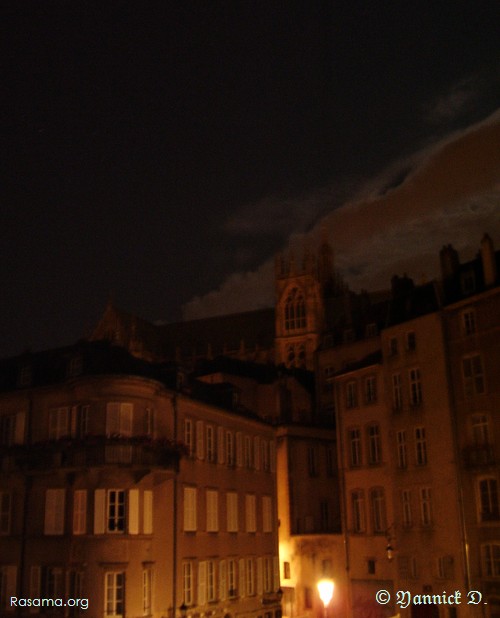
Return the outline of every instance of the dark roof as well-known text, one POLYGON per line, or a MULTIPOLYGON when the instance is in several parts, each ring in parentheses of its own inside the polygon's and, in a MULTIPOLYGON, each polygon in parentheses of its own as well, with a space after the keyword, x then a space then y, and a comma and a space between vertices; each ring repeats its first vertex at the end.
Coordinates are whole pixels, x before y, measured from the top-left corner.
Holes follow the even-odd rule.
POLYGON ((382 354, 381 350, 378 350, 372 353, 371 353, 360 359, 348 364, 343 368, 337 372, 334 373, 334 377, 343 375, 351 372, 357 370, 372 366, 377 364, 381 364, 382 360, 382 354))

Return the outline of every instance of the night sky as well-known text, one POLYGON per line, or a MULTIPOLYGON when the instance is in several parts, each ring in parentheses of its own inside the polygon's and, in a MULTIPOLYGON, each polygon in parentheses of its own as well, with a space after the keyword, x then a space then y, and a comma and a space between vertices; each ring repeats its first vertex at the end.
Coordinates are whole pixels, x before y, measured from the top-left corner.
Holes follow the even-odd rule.
POLYGON ((209 314, 272 304, 271 259, 276 251, 315 229, 326 216, 339 264, 348 280, 376 288, 373 261, 387 260, 382 247, 397 257, 395 267, 411 267, 405 260, 433 224, 431 253, 458 234, 461 245, 479 246, 480 232, 488 230, 500 249, 500 84, 499 5, 497 1, 306 1, 163 1, 155 2, 13 2, 3 10, 2 62, 3 74, 2 121, 1 314, 0 357, 71 343, 91 332, 111 295, 118 307, 152 320, 174 321, 209 314), (421 188, 444 187, 432 195, 421 188))

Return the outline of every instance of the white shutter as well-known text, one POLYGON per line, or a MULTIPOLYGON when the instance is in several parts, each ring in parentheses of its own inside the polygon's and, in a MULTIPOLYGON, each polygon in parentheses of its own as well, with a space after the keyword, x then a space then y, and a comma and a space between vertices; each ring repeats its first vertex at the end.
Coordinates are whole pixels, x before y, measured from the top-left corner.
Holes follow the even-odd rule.
POLYGON ((254 466, 255 470, 259 470, 260 468, 260 441, 258 436, 254 436, 254 466))
POLYGON ((73 534, 77 535, 86 533, 86 520, 87 498, 87 490, 75 490, 73 504, 73 534))
POLYGON ((97 489, 94 493, 94 534, 104 534, 106 529, 106 493, 104 489, 97 489))
POLYGON ((218 463, 223 465, 225 462, 225 448, 224 429, 221 427, 217 427, 217 441, 218 463))
POLYGON ((219 566, 219 596, 221 601, 226 600, 227 590, 227 575, 226 560, 221 560, 219 566))
POLYGON ((236 464, 239 468, 243 466, 243 440, 242 433, 237 431, 236 436, 236 464))
POLYGON ((20 412, 16 414, 15 418, 14 441, 15 444, 24 444, 25 424, 25 420, 26 416, 25 412, 20 412))
POLYGON ((30 598, 40 598, 41 578, 41 566, 31 566, 30 573, 30 598))
POLYGON ((196 421, 196 454, 198 459, 203 460, 204 458, 204 425, 203 421, 196 421))
POLYGON ((120 426, 119 433, 124 436, 132 436, 133 420, 133 404, 129 403, 122 403, 120 406, 120 426))
POLYGON ((106 435, 120 434, 120 403, 108 403, 106 410, 106 435))
POLYGON ((280 589, 280 578, 279 557, 274 555, 273 560, 273 572, 274 586, 274 590, 277 591, 280 589))
POLYGON ((240 598, 244 596, 245 596, 245 560, 240 558, 239 563, 239 594, 240 598))
POLYGON ((149 490, 145 490, 143 496, 143 534, 153 534, 153 491, 149 490))
POLYGON ((128 530, 129 534, 139 534, 139 489, 131 489, 128 493, 128 530))
POLYGON ((206 602, 206 592, 207 570, 207 565, 206 561, 201 561, 203 562, 199 562, 198 569, 198 605, 204 605, 206 602))
POLYGON ((47 535, 60 535, 64 533, 64 517, 65 495, 65 489, 46 489, 45 511, 44 533, 47 535))
POLYGON ((257 560, 257 594, 260 595, 263 593, 263 560, 260 556, 257 560))

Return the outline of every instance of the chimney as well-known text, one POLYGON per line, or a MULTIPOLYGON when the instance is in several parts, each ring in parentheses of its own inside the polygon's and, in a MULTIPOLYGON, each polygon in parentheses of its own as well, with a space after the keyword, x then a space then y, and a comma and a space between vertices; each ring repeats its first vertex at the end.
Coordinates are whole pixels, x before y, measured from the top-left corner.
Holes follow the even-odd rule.
POLYGON ((483 272, 485 286, 488 287, 494 285, 497 275, 496 270, 495 253, 492 240, 486 232, 481 241, 481 246, 480 250, 483 272))
POLYGON ((453 277, 457 273, 459 265, 459 260, 458 253, 451 244, 447 245, 448 246, 443 246, 440 252, 441 271, 441 275, 443 280, 453 277))

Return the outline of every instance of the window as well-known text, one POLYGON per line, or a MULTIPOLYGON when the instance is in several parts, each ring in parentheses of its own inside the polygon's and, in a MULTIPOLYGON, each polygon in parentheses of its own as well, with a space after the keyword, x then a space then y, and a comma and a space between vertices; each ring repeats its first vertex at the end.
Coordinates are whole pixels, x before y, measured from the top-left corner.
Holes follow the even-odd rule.
POLYGON ((246 494, 245 506, 246 522, 246 532, 252 533, 256 532, 256 496, 252 494, 246 494))
POLYGON ((422 388, 420 375, 420 371, 417 367, 413 369, 409 370, 410 401, 410 405, 415 407, 421 405, 422 401, 422 388))
POLYGON ((143 569, 143 582, 142 589, 143 595, 143 615, 148 616, 152 615, 153 611, 153 572, 151 568, 143 569))
POLYGON ((153 534, 153 490, 144 490, 143 495, 143 534, 153 534))
POLYGON ((241 432, 236 432, 236 443, 235 441, 236 449, 236 465, 239 467, 243 467, 243 437, 241 432))
POLYGON ((197 530, 197 489, 194 487, 184 487, 184 532, 193 532, 197 530))
POLYGON ((206 490, 206 517, 207 515, 206 528, 207 532, 217 532, 219 528, 218 523, 218 492, 215 490, 206 490))
POLYGON ((317 465, 316 452, 314 447, 311 446, 307 448, 307 460, 308 470, 309 476, 313 477, 317 476, 318 472, 317 465))
POLYGON ((401 494, 402 516, 402 522, 404 528, 410 528, 413 522, 412 517, 411 494, 411 490, 402 490, 401 494))
POLYGON ((272 502, 271 496, 263 496, 262 499, 263 526, 263 533, 273 532, 272 502))
POLYGON ((468 336, 476 332, 476 318, 474 309, 470 309, 465 311, 461 314, 462 324, 462 331, 465 336, 468 336))
POLYGON ((265 440, 261 440, 261 464, 262 470, 267 471, 271 470, 270 469, 269 447, 269 443, 265 440))
POLYGON ((49 439, 58 439, 69 435, 69 407, 59 407, 49 411, 49 426, 48 435, 49 439))
POLYGON ((397 453, 398 467, 402 469, 407 469, 407 453, 406 430, 399 430, 396 435, 397 443, 397 453))
POLYGON ((233 432, 227 430, 226 435, 226 462, 228 466, 235 466, 235 458, 234 437, 233 432))
POLYGON ((155 431, 155 410, 150 407, 146 407, 144 413, 144 434, 151 437, 154 437, 155 431))
POLYGON ((125 608, 125 573, 121 572, 109 572, 105 574, 105 614, 106 618, 111 617, 120 617, 124 616, 125 608))
POLYGON ((193 427, 193 423, 191 419, 184 419, 184 444, 186 447, 189 456, 193 456, 194 452, 194 444, 193 427))
POLYGON ((284 579, 290 579, 291 577, 291 573, 290 562, 286 561, 285 561, 283 565, 283 575, 284 579))
POLYGON ((250 436, 245 436, 244 439, 244 465, 247 469, 251 469, 252 467, 252 440, 250 436))
POLYGON ((86 526, 87 492, 86 490, 75 490, 73 496, 73 534, 77 535, 86 533, 86 526))
POLYGON ((407 351, 415 351, 416 349, 416 335, 414 331, 410 331, 406 333, 406 347, 407 351))
POLYGON ((64 522, 65 500, 65 489, 47 489, 45 496, 45 511, 44 534, 49 535, 60 535, 64 534, 64 522))
POLYGON ((132 436, 133 408, 133 404, 129 403, 120 403, 112 402, 107 404, 106 415, 106 435, 117 435, 127 437, 132 436))
POLYGON ((374 533, 381 533, 385 532, 387 527, 386 522, 386 511, 384 490, 381 488, 375 488, 370 491, 370 501, 372 520, 372 528, 374 533))
POLYGON ((421 518, 421 522, 423 526, 427 526, 431 525, 432 521, 431 489, 429 488, 425 487, 420 489, 420 496, 421 518))
POLYGON ((72 424, 71 435, 77 438, 82 438, 88 435, 89 429, 89 419, 90 405, 78 405, 73 408, 72 413, 72 424))
POLYGON ((306 328, 306 307, 304 298, 301 291, 297 288, 293 288, 286 298, 284 311, 285 315, 285 330, 289 331, 306 328))
POLYGON ((327 447, 325 451, 326 461, 326 472, 327 476, 331 477, 334 476, 335 472, 335 464, 334 453, 333 448, 327 447))
POLYGON ((247 596, 254 596, 256 591, 255 586, 255 562, 253 558, 248 558, 246 561, 246 592, 247 596))
POLYGON ((362 462, 361 439, 361 430, 358 428, 353 428, 348 431, 349 452, 350 458, 350 466, 355 467, 360 466, 362 462))
POLYGON ((207 560, 207 601, 212 602, 216 600, 216 572, 215 561, 211 560, 207 560))
POLYGON ((207 565, 206 561, 199 561, 198 564, 198 571, 197 576, 198 584, 197 605, 204 605, 206 602, 206 595, 207 573, 207 565))
POLYGON ((465 395, 470 396, 484 393, 485 388, 484 385, 484 379, 482 359, 481 355, 476 354, 462 358, 462 364, 464 381, 465 395))
POLYGON ((416 461, 416 465, 422 466, 427 464, 427 453, 426 432, 424 427, 415 427, 415 447, 416 461))
POLYGON ((370 404, 375 403, 377 399, 376 378, 375 376, 369 376, 365 378, 364 385, 364 396, 366 404, 370 404))
POLYGON ((227 561, 223 560, 219 562, 219 597, 222 601, 226 599, 227 591, 227 569, 226 562, 227 561))
POLYGON ((478 482, 480 510, 480 521, 484 522, 487 521, 495 521, 500 519, 499 503, 498 496, 498 484, 496 478, 488 478, 482 479, 478 482))
POLYGON ((328 531, 330 528, 330 513, 329 504, 327 500, 321 500, 320 503, 320 529, 323 531, 328 531))
POLYGON ((491 444, 490 432, 489 425, 489 421, 487 415, 483 414, 474 414, 471 419, 472 425, 472 433, 473 443, 478 446, 482 446, 491 444))
POLYGON ((367 428, 368 442, 368 452, 369 462, 372 466, 381 463, 381 444, 380 429, 378 425, 371 425, 367 428))
POLYGON ((238 494, 235 492, 228 492, 226 495, 227 521, 227 532, 238 532, 238 494))
POLYGON ((415 557, 403 556, 398 556, 398 573, 400 578, 405 580, 408 579, 416 579, 418 575, 417 562, 415 557))
POLYGON ((203 460, 205 456, 204 423, 199 419, 196 423, 196 457, 201 460, 203 460))
POLYGON ((193 605, 193 563, 190 561, 184 561, 182 565, 183 596, 183 601, 186 606, 190 606, 193 605))
POLYGON ((351 409, 357 407, 358 403, 357 388, 357 384, 355 381, 351 381, 346 384, 346 408, 351 409))
POLYGON ((125 511, 125 490, 109 490, 107 493, 107 532, 123 533, 125 529, 126 516, 125 511))
POLYGON ((376 572, 376 560, 374 559, 367 559, 367 570, 368 574, 375 574, 376 572))
POLYGON ((227 562, 227 573, 228 595, 229 598, 233 598, 237 596, 237 561, 234 559, 228 559, 227 562))
POLYGON ((9 535, 11 530, 11 524, 12 498, 12 494, 5 492, 0 492, 0 535, 9 535))
POLYGON ((264 575, 263 582, 264 592, 273 592, 273 574, 272 557, 264 557, 263 563, 264 571, 264 575))
POLYGON ((402 409, 403 402, 402 395, 402 385, 401 374, 397 373, 392 375, 392 396, 393 410, 398 411, 402 409))
POLYGON ((489 543, 482 546, 482 564, 483 576, 499 578, 500 576, 500 543, 489 543))
POLYGON ((365 531, 365 517, 364 496, 364 492, 361 490, 356 490, 351 493, 352 516, 353 532, 357 533, 361 533, 365 531))
POLYGON ((443 556, 439 556, 437 560, 437 574, 439 578, 444 579, 449 579, 453 578, 454 574, 454 561, 453 556, 449 555, 445 555, 443 556))
POLYGON ((216 460, 215 435, 215 431, 213 425, 206 425, 206 458, 208 462, 214 463, 216 460))
POLYGON ((254 438, 254 466, 255 470, 259 470, 260 468, 260 439, 257 435, 254 438))

